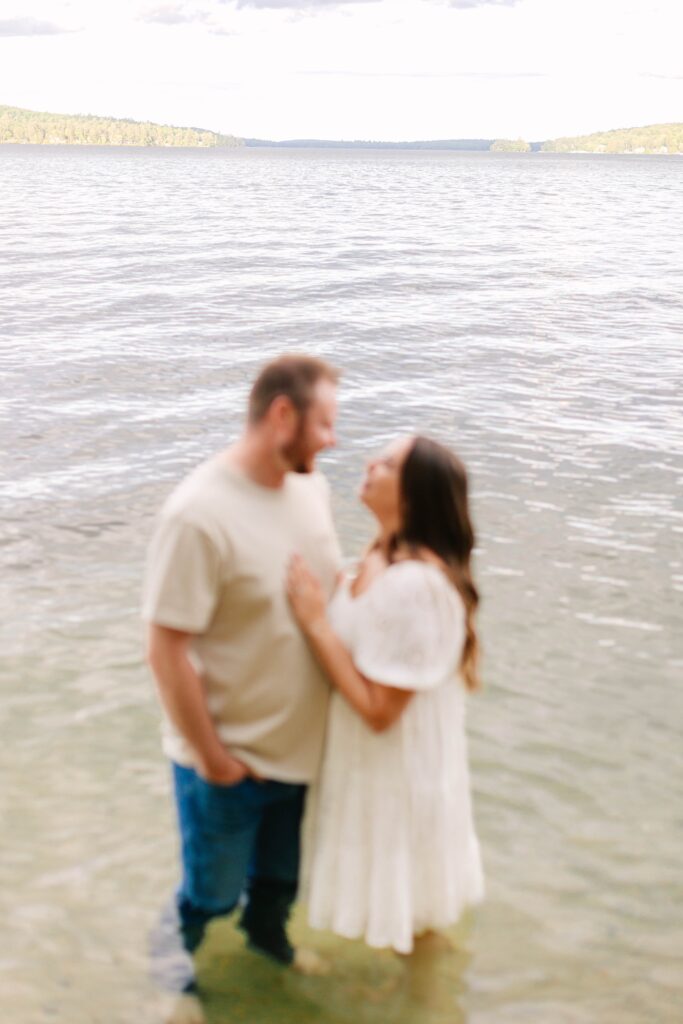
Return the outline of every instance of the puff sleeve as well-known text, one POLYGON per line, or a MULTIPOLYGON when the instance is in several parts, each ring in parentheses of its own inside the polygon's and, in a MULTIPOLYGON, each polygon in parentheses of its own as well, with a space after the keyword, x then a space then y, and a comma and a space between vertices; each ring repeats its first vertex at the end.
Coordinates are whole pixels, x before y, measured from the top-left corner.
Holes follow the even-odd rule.
POLYGON ((427 690, 454 676, 458 667, 464 641, 464 609, 461 598, 453 586, 435 565, 409 559, 390 566, 367 593, 368 600, 357 629, 353 653, 355 666, 364 676, 374 682, 408 690, 427 690))

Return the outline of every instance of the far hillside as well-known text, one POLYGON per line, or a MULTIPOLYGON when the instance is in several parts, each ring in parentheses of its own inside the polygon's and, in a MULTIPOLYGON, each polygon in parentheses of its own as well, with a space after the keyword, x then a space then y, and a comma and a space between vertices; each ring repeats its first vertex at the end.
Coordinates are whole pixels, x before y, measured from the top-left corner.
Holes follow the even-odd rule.
POLYGON ((575 152, 621 154, 683 154, 683 123, 670 123, 634 128, 613 130, 582 136, 560 138, 543 143, 541 149, 545 152, 575 152))
POLYGON ((66 144, 100 146, 189 147, 213 148, 222 147, 269 147, 299 149, 389 149, 515 153, 538 152, 616 154, 683 154, 683 124, 675 123, 614 130, 581 136, 558 138, 543 142, 529 142, 523 139, 453 139, 395 142, 362 140, 292 139, 278 142, 252 138, 243 139, 199 128, 173 126, 91 115, 67 115, 33 111, 9 106, 0 106, 0 144, 66 144))
POLYGON ((243 140, 198 128, 168 126, 153 123, 88 115, 65 115, 33 111, 9 106, 0 106, 0 143, 108 145, 115 146, 206 147, 234 147, 243 145, 243 140))

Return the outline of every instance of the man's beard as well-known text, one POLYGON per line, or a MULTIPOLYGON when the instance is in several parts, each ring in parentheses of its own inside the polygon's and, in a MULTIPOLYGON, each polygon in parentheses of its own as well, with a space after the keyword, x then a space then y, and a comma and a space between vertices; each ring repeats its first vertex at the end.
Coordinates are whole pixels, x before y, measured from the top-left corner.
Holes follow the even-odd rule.
POLYGON ((307 474, 314 471, 314 457, 310 452, 304 441, 306 424, 304 415, 301 415, 296 435, 292 441, 281 449, 281 453, 290 470, 299 474, 307 474))
POLYGON ((283 456, 287 463, 290 471, 300 474, 308 474, 314 471, 314 464, 313 457, 305 454, 292 444, 285 447, 282 451, 283 456))

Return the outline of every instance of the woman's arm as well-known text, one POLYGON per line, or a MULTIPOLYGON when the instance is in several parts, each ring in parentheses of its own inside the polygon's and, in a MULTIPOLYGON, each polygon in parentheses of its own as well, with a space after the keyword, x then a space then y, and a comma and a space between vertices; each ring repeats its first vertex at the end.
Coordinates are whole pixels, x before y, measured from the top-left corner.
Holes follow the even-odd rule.
POLYGON ((295 615, 314 653, 333 684, 373 730, 379 732, 384 731, 396 721, 413 696, 413 691, 388 686, 368 680, 355 667, 349 653, 333 630, 326 616, 324 595, 318 581, 299 556, 294 556, 289 568, 287 580, 287 592, 295 615))

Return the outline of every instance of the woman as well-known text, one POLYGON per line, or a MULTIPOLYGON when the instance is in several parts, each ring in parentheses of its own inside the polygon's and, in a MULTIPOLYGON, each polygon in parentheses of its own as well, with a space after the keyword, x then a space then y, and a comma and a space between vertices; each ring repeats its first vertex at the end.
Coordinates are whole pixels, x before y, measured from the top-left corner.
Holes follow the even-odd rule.
POLYGON ((298 555, 292 560, 286 585, 294 613, 334 686, 321 777, 310 793, 304 841, 303 897, 308 903, 310 924, 350 938, 364 938, 368 945, 410 954, 416 942, 456 922, 465 907, 483 898, 483 879, 479 849, 472 821, 465 734, 465 689, 477 688, 477 639, 473 620, 478 598, 469 569, 474 538, 468 511, 466 473, 461 463, 444 447, 426 438, 399 439, 369 465, 360 498, 377 519, 379 532, 351 583, 341 582, 328 610, 318 582, 298 555))

